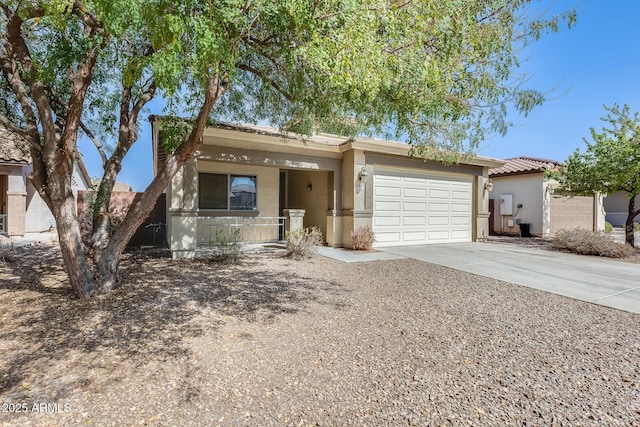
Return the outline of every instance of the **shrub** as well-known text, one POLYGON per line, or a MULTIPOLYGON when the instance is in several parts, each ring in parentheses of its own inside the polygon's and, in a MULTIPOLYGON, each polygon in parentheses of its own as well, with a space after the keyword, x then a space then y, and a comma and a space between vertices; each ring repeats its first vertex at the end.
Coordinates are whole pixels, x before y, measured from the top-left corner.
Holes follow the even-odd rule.
POLYGON ((611 233, 613 231, 613 227, 611 223, 607 222, 605 222, 605 233, 611 233))
POLYGON ((322 232, 316 227, 310 227, 291 231, 286 233, 286 249, 289 256, 296 258, 303 258, 309 256, 316 251, 316 246, 320 245, 322 241, 322 232))
POLYGON ((353 249, 358 250, 371 250, 372 245, 375 241, 375 237, 372 229, 368 226, 360 226, 350 234, 353 249))
POLYGON ((579 229, 561 230, 556 233, 552 240, 552 245, 555 249, 566 250, 577 254, 586 255, 592 255, 616 258, 622 258, 631 255, 633 251, 630 245, 617 243, 612 240, 603 234, 584 229, 578 228, 579 229))
POLYGON ((241 231, 237 228, 229 235, 221 229, 217 229, 215 241, 210 242, 210 247, 214 250, 211 259, 214 261, 224 263, 234 263, 238 262, 242 255, 242 251, 240 243, 241 239, 241 231))

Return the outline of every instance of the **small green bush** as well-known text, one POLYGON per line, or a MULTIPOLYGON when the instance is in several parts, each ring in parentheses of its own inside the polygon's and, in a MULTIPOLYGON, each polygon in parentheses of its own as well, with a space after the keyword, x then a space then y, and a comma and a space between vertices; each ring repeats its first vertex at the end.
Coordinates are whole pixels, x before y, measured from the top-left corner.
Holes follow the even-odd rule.
POLYGON ((586 255, 592 255, 616 258, 623 258, 632 254, 633 250, 630 245, 617 243, 612 240, 603 234, 584 229, 578 228, 569 230, 561 230, 556 233, 551 242, 553 248, 561 250, 566 250, 577 254, 586 255))
POLYGON ((360 226, 350 234, 352 244, 352 248, 356 250, 370 250, 372 246, 375 241, 375 237, 372 229, 368 226, 360 226))
POLYGON ((229 235, 219 228, 216 232, 216 237, 215 241, 210 242, 210 247, 214 250, 211 259, 214 261, 224 263, 237 263, 240 259, 242 255, 242 250, 240 242, 242 237, 239 229, 235 229, 229 235))
POLYGON ((309 256, 315 252, 317 246, 322 243, 322 232, 316 227, 307 227, 307 228, 291 231, 286 233, 286 249, 289 256, 296 258, 304 258, 309 256))
POLYGON ((607 222, 605 222, 605 233, 611 233, 613 231, 613 227, 611 223, 607 222))

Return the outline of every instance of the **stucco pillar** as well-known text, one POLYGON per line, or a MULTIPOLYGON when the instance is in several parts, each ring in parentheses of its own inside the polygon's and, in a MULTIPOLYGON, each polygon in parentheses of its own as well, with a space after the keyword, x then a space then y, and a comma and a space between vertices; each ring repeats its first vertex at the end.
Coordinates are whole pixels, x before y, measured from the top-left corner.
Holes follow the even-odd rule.
POLYGON ((596 193, 594 196, 594 231, 601 232, 605 230, 605 222, 606 212, 604 208, 604 198, 605 196, 601 193, 596 193))
POLYGON ((287 218, 285 225, 286 232, 296 231, 304 228, 303 224, 305 211, 304 209, 284 209, 283 213, 287 218))
POLYGON ((196 256, 197 244, 198 175, 195 159, 189 159, 184 165, 176 174, 169 185, 167 197, 169 207, 168 211, 167 240, 174 259, 179 258, 190 258, 196 256))
POLYGON ((490 219, 489 202, 490 192, 488 186, 490 181, 488 174, 489 167, 483 167, 483 171, 482 176, 477 176, 475 181, 476 187, 476 201, 475 205, 476 215, 476 223, 474 241, 485 241, 489 235, 489 217, 490 219))
POLYGON ((351 150, 346 152, 343 158, 343 193, 344 195, 342 217, 342 243, 344 247, 351 248, 351 233, 356 229, 362 226, 372 226, 373 192, 373 167, 366 164, 366 157, 364 151, 360 150, 351 150))
POLYGON ((338 210, 327 210, 327 217, 326 240, 328 246, 333 247, 343 247, 343 217, 338 215, 338 210))

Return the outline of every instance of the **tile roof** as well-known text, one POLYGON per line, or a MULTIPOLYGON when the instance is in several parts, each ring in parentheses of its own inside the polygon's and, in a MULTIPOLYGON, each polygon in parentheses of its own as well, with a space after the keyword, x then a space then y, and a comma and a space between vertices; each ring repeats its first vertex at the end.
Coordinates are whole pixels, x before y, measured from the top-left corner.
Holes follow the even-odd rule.
POLYGON ((558 167, 561 163, 553 160, 522 156, 514 158, 506 159, 504 165, 498 168, 489 169, 489 176, 514 175, 541 172, 548 170, 552 170, 558 167))
POLYGON ((31 159, 27 142, 15 133, 8 130, 3 126, 0 126, 0 163, 16 163, 29 164, 31 163, 31 159))
MULTIPOLYGON (((16 133, 9 130, 4 126, 0 125, 0 163, 21 164, 28 165, 32 163, 31 155, 29 149, 28 142, 23 139, 16 133)), ((91 185, 91 179, 85 165, 81 155, 78 152, 76 155, 77 165, 83 178, 86 182, 87 187, 91 185)))

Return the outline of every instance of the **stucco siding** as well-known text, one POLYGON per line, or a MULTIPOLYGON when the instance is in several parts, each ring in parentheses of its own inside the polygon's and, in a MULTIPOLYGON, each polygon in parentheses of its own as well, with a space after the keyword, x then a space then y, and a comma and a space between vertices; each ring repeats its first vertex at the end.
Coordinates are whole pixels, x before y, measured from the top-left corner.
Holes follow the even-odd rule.
POLYGON ((328 201, 328 172, 314 171, 288 170, 288 209, 304 209, 305 213, 302 226, 307 227, 316 226, 322 230, 323 236, 326 236, 328 201), (306 190, 309 185, 311 185, 311 191, 306 190))
POLYGON ((490 194, 490 198, 495 200, 494 228, 496 233, 513 234, 517 234, 520 232, 519 227, 516 223, 518 219, 523 223, 530 224, 530 234, 540 236, 543 234, 543 200, 544 196, 543 187, 543 174, 533 174, 497 177, 492 177, 493 188, 490 194), (501 216, 500 211, 500 196, 504 194, 512 194, 512 215, 501 216), (508 219, 514 219, 514 224, 513 228, 508 226, 508 219), (516 207, 521 204, 521 208, 516 207))

